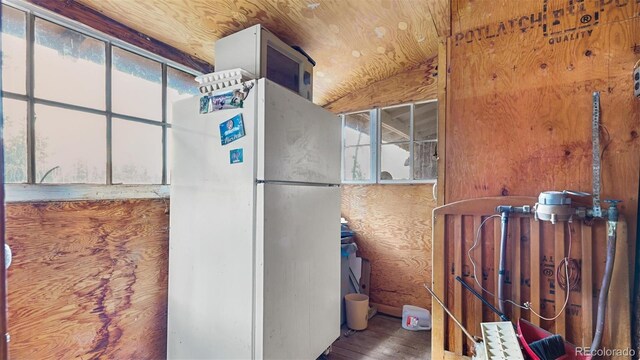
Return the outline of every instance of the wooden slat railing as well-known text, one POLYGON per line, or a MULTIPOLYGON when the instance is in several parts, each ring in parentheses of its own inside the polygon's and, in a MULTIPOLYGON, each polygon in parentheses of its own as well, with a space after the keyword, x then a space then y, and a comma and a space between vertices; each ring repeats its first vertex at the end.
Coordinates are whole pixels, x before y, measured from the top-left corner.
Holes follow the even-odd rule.
MULTIPOLYGON (((529 311, 507 304, 507 315, 514 321, 521 317, 552 332, 557 333, 578 346, 589 346, 593 337, 595 308, 605 260, 605 221, 596 221, 593 226, 576 220, 568 226, 566 222, 555 224, 534 221, 532 216, 510 216, 507 250, 507 279, 504 284, 507 298, 521 304, 530 300, 535 310, 547 317, 553 317, 565 302, 566 292, 556 284, 556 270, 566 255, 570 235, 572 243, 571 257, 581 263, 581 283, 571 293, 569 304, 563 313, 554 321, 541 320, 529 311)), ((479 322, 499 321, 498 317, 483 310, 482 303, 455 281, 455 276, 460 276, 478 291, 483 291, 475 282, 471 265, 467 255, 482 221, 494 214, 497 205, 534 205, 536 197, 497 197, 462 201, 436 208, 433 213, 433 289, 472 334, 480 336, 479 322)), ((628 242, 625 222, 622 218, 618 225, 617 260, 611 290, 607 314, 605 347, 628 348, 630 344, 630 320, 629 269, 634 264, 627 265, 628 242)), ((486 221, 480 232, 480 243, 471 254, 476 264, 478 280, 489 292, 496 293, 500 232, 500 217, 486 221)), ((433 316, 432 343, 434 360, 468 357, 473 346, 458 327, 449 321, 441 307, 434 303, 432 310, 433 316)), ((497 300, 485 292, 484 296, 497 306, 497 300)))

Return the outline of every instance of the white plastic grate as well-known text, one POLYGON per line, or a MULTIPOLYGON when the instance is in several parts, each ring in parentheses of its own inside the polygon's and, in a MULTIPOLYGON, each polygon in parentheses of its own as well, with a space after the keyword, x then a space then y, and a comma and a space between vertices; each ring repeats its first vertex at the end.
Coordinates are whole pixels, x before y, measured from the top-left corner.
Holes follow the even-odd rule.
POLYGON ((491 360, 524 360, 524 359, 512 322, 486 322, 481 324, 482 333, 483 337, 486 354, 486 359, 491 360))
POLYGON ((207 94, 217 90, 236 85, 256 78, 252 74, 242 69, 238 68, 233 70, 220 71, 199 76, 195 78, 199 85, 198 84, 199 91, 203 94, 207 94))

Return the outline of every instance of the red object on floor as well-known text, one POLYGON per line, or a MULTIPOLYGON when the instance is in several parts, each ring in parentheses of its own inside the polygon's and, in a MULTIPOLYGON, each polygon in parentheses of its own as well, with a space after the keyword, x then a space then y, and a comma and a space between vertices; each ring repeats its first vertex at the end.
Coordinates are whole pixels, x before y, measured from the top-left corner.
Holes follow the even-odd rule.
MULTIPOLYGON (((525 352, 531 360, 541 360, 528 345, 535 341, 543 339, 553 335, 555 335, 525 320, 521 319, 518 322, 517 327, 518 337, 525 352)), ((578 353, 576 346, 566 341, 564 343, 566 356, 565 355, 557 359, 566 360, 591 360, 593 355, 587 354, 582 354, 578 353)))

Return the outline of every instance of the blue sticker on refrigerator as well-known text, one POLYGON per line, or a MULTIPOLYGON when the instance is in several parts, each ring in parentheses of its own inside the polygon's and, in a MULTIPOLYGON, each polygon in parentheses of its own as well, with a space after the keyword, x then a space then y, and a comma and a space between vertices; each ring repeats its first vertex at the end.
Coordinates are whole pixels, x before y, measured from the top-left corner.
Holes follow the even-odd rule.
POLYGON ((230 164, 235 164, 244 162, 243 161, 243 149, 241 148, 237 149, 230 150, 230 164))
POLYGON ((219 125, 220 134, 221 138, 221 144, 226 145, 245 136, 245 132, 242 114, 238 114, 230 119, 225 121, 219 125))

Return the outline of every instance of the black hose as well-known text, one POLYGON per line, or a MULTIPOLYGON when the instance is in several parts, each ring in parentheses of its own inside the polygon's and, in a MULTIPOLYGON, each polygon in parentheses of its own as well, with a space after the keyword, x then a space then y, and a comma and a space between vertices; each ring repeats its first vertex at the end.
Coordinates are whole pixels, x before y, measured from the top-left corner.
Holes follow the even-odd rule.
POLYGON ((472 287, 465 282, 460 276, 456 276, 456 280, 458 281, 468 290, 475 296, 485 305, 492 311, 497 314, 502 321, 510 321, 510 320, 505 314, 501 312, 496 308, 487 300, 479 293, 472 287))
POLYGON ((604 327, 606 306, 607 306, 607 300, 612 277, 615 257, 617 237, 616 234, 617 226, 617 222, 609 221, 606 264, 599 296, 597 312, 596 328, 594 337, 590 349, 593 355, 599 348, 602 340, 604 327))

